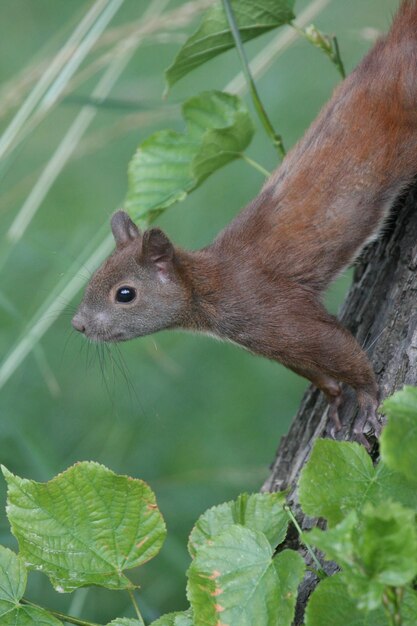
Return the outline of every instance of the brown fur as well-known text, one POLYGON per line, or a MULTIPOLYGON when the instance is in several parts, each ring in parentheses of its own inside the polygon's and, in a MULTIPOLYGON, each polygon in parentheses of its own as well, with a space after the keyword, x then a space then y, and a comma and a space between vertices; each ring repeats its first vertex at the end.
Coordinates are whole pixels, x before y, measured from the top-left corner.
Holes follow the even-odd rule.
POLYGON ((111 222, 118 248, 92 278, 73 325, 92 338, 111 341, 128 339, 166 328, 182 328, 210 333, 243 346, 252 352, 280 362, 309 379, 325 393, 331 404, 330 413, 338 427, 337 408, 341 400, 340 381, 355 388, 362 415, 362 428, 369 417, 378 430, 375 415, 377 388, 373 371, 365 354, 351 334, 323 308, 321 300, 322 291, 378 232, 394 200, 417 175, 417 1, 409 0, 402 4, 389 34, 378 42, 356 69, 339 87, 305 135, 265 184, 260 194, 222 231, 211 245, 201 251, 189 252, 175 248, 161 231, 153 229, 141 235, 123 212, 116 213, 111 222), (115 302, 115 292, 122 284, 136 288, 137 298, 127 305, 115 302))

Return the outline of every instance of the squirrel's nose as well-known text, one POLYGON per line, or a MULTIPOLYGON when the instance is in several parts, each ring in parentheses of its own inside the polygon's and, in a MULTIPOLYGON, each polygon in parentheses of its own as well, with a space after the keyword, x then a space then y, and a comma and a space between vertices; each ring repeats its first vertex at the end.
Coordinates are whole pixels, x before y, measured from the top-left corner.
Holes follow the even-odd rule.
POLYGON ((78 313, 73 317, 72 321, 72 325, 74 328, 75 329, 80 332, 83 333, 85 332, 85 325, 82 320, 78 313))

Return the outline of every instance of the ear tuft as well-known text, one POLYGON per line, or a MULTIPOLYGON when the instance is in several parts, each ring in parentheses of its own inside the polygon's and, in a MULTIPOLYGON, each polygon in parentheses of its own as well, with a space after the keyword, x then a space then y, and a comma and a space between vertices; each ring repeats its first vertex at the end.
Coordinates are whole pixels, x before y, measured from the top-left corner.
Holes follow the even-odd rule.
POLYGON ((140 232, 138 228, 130 218, 128 214, 124 211, 120 210, 113 214, 111 221, 111 229, 117 246, 121 246, 135 239, 140 237, 140 232))
POLYGON ((143 258, 152 262, 161 270, 166 271, 174 256, 174 248, 168 237, 158 228, 153 228, 146 231, 143 236, 142 247, 142 254, 143 258))

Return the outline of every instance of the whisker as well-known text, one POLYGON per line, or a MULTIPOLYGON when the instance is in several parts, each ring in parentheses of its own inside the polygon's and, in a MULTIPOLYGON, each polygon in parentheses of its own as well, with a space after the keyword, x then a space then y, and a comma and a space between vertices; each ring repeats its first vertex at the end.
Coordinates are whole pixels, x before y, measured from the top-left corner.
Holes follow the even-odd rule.
POLYGON ((132 382, 132 378, 130 372, 123 354, 119 345, 113 344, 115 350, 118 358, 116 362, 126 382, 129 393, 131 403, 132 401, 132 393, 134 398, 139 406, 139 408, 144 417, 148 420, 149 418, 148 414, 142 401, 137 392, 135 387, 132 382))
POLYGON ((365 339, 363 347, 364 350, 369 351, 376 343, 384 332, 385 330, 385 328, 383 328, 368 346, 366 343, 367 339, 365 339))

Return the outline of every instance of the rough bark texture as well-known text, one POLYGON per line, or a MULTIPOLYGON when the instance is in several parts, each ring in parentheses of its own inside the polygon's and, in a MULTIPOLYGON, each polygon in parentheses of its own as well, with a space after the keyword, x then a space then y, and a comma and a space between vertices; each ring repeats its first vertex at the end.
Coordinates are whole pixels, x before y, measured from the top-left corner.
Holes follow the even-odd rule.
MULTIPOLYGON (((381 400, 406 384, 417 385, 417 185, 395 207, 383 237, 365 251, 356 267, 353 284, 345 300, 340 316, 344 324, 348 327, 367 350, 378 378, 381 400)), ((300 471, 307 459, 313 443, 317 437, 329 436, 332 424, 327 422, 327 408, 324 397, 312 386, 306 393, 288 434, 281 441, 268 478, 263 487, 263 491, 274 491, 289 488, 294 510, 303 528, 309 528, 317 522, 302 515, 299 508, 295 485, 300 471)), ((354 440, 353 431, 357 417, 357 408, 353 393, 347 390, 345 403, 341 408, 340 415, 343 427, 335 438, 343 440, 354 440)), ((312 574, 305 579, 300 592, 295 626, 302 624, 302 614, 309 595, 317 582, 312 574)), ((287 540, 293 548, 297 541, 294 535, 287 540)), ((372 454, 378 455, 376 440, 372 454)))

